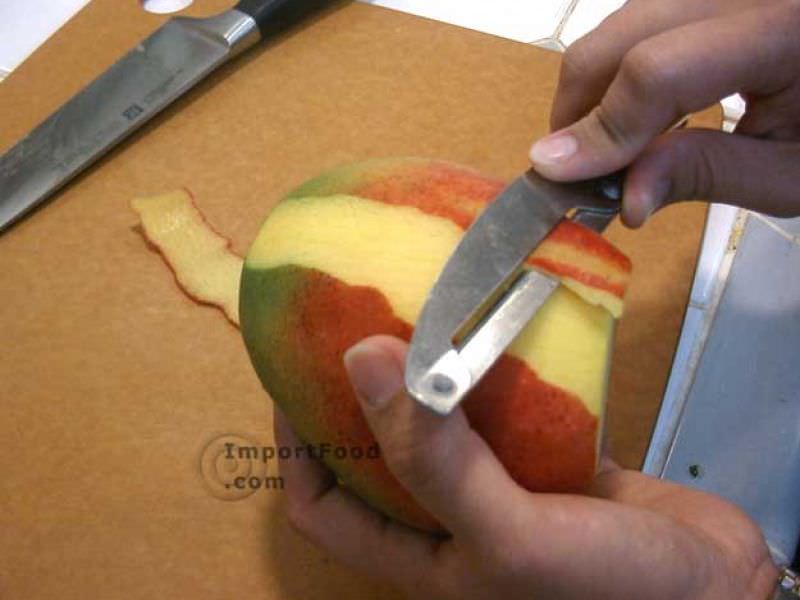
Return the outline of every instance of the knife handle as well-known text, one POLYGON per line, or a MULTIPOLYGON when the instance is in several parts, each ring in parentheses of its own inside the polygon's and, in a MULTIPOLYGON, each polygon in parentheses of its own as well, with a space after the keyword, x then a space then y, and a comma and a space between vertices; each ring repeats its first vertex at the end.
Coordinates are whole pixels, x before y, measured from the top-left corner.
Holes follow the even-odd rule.
POLYGON ((263 41, 283 32, 301 21, 326 5, 332 4, 332 0, 240 0, 235 9, 252 17, 258 26, 263 41))

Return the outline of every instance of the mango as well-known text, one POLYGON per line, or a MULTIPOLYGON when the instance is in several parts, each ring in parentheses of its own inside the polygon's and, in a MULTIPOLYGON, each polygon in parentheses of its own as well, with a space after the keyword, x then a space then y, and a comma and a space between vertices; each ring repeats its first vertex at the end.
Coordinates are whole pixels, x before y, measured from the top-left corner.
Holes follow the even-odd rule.
MULTIPOLYGON (((311 446, 343 484, 383 514, 425 531, 440 531, 440 525, 414 501, 375 454, 367 451, 376 445, 345 374, 341 356, 351 345, 372 334, 390 334, 409 341, 419 311, 441 268, 470 223, 506 184, 455 164, 426 159, 404 158, 369 161, 336 169, 306 183, 289 194, 271 211, 245 257, 239 293, 239 314, 242 336, 259 379, 303 440, 311 446)), ((600 235, 568 220, 561 223, 529 258, 527 265, 559 278, 562 284, 462 405, 472 427, 485 439, 513 478, 532 492, 585 492, 595 472, 598 460, 615 320, 622 312, 624 292, 631 272, 630 261, 600 235)))

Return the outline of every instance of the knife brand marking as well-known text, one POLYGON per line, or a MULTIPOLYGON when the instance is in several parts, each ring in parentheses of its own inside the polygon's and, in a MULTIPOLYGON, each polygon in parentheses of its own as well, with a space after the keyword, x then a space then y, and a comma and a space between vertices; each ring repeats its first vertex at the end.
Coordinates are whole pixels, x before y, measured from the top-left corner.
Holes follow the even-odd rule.
POLYGON ((127 121, 132 121, 136 119, 140 115, 144 112, 143 108, 137 104, 133 104, 123 111, 123 115, 129 120, 127 121))

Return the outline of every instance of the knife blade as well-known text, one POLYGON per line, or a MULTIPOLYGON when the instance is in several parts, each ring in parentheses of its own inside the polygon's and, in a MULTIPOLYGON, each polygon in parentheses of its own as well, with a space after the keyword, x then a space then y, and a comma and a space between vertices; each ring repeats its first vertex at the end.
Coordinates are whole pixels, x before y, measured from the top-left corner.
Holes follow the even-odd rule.
POLYGON ((333 2, 329 0, 241 0, 234 8, 209 18, 173 17, 54 113, 0 158, 0 233, 38 205, 104 154, 221 65, 259 42, 271 39, 312 13, 333 2))
POLYGON ((464 398, 530 320, 558 286, 557 280, 522 265, 535 248, 563 218, 568 217, 601 232, 620 210, 622 178, 620 174, 582 182, 565 184, 548 181, 530 170, 512 183, 485 209, 467 231, 444 267, 429 295, 417 321, 406 360, 405 381, 408 392, 419 402, 438 413, 447 414, 464 398))

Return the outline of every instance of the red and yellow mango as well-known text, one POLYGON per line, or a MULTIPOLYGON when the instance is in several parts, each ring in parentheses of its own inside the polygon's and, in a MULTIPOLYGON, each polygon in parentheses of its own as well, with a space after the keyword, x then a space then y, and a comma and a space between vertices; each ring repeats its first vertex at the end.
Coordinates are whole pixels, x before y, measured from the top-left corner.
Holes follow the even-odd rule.
MULTIPOLYGON (((324 444, 365 450, 375 444, 346 376, 341 357, 349 347, 370 334, 388 334, 409 340, 414 323, 434 280, 466 229, 485 205, 501 191, 505 184, 451 163, 417 159, 394 159, 367 162, 335 170, 305 184, 287 196, 269 215, 245 258, 238 305, 242 334, 259 379, 304 441, 318 447, 324 444)), ((463 404, 471 426, 482 435, 517 482, 531 491, 580 492, 588 486, 597 464, 615 317, 619 317, 631 267, 627 258, 598 234, 567 221, 558 226, 529 259, 528 264, 559 278, 562 284, 463 404)), ((410 525, 429 531, 439 527, 397 482, 380 459, 328 455, 324 459, 342 483, 379 510, 410 525)))

